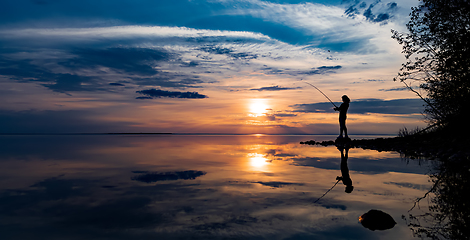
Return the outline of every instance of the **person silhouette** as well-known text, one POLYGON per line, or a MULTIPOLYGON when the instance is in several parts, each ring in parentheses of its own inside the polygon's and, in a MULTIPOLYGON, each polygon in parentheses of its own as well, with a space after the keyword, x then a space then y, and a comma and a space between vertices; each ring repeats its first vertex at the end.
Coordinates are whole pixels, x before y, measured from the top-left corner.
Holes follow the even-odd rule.
POLYGON ((350 193, 352 192, 354 188, 352 185, 352 179, 350 178, 349 171, 347 163, 348 157, 349 148, 345 148, 340 146, 338 149, 341 153, 341 172, 342 176, 339 176, 335 179, 337 180, 341 180, 342 182, 346 187, 345 186, 345 191, 346 193, 350 193))
POLYGON ((347 115, 347 111, 349 107, 350 100, 347 95, 343 95, 342 98, 343 103, 339 106, 341 107, 335 107, 334 110, 340 112, 339 114, 340 134, 338 137, 339 139, 343 138, 343 131, 346 139, 349 139, 347 131, 346 122, 347 115))

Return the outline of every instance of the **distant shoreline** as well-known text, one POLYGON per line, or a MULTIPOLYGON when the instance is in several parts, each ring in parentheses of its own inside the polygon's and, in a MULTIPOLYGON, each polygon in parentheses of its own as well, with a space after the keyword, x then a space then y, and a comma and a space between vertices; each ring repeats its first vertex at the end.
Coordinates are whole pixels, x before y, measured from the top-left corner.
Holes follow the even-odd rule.
POLYGON ((35 135, 39 136, 44 135, 170 135, 174 133, 0 133, 0 135, 35 135))
MULTIPOLYGON (((163 133, 157 132, 119 132, 111 133, 0 133, 0 136, 15 135, 26 135, 24 136, 30 135, 39 136, 43 135, 45 136, 49 135, 53 136, 58 135, 56 136, 77 135, 166 135, 189 136, 225 136, 223 135, 230 136, 334 136, 334 139, 338 134, 288 134, 290 133, 282 134, 265 134, 249 133, 245 134, 231 133, 173 133, 161 132, 163 133)), ((391 137, 395 137, 397 134, 351 134, 351 136, 374 136, 391 137)))

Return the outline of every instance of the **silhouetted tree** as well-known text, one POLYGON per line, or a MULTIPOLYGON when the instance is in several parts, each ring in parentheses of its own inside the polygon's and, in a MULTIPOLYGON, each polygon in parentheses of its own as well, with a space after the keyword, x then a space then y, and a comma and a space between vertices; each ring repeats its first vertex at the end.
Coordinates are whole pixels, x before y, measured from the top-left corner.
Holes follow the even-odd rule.
POLYGON ((463 123, 463 118, 469 115, 470 105, 470 83, 469 79, 470 61, 470 4, 468 0, 420 0, 420 5, 412 8, 411 18, 407 25, 408 33, 400 33, 392 29, 392 38, 396 39, 402 46, 407 61, 403 63, 398 76, 394 79, 402 82, 411 90, 416 93, 427 103, 425 110, 430 123, 448 127, 463 123), (424 91, 421 95, 418 87, 424 91))

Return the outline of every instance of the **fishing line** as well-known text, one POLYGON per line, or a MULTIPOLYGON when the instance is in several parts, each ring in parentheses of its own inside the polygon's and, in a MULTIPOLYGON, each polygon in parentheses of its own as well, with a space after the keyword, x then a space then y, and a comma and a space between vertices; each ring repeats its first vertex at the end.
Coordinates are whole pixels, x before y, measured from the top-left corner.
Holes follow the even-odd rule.
POLYGON ((318 88, 312 84, 308 83, 310 82, 302 81, 307 84, 308 84, 313 87, 317 90, 331 102, 329 103, 331 103, 336 107, 337 107, 326 94, 325 94, 318 88))
POLYGON ((315 201, 312 203, 316 203, 317 202, 322 198, 336 186, 340 180, 336 180, 338 181, 328 190, 320 197, 315 201))

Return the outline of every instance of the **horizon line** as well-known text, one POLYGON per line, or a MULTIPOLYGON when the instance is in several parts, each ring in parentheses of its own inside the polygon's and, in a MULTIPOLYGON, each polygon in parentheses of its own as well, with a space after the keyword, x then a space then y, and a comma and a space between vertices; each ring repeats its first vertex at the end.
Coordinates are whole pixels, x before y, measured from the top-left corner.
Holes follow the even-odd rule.
MULTIPOLYGON (((285 135, 300 135, 298 136, 304 135, 308 136, 309 135, 324 135, 328 136, 333 135, 337 135, 336 133, 334 134, 326 133, 322 134, 316 133, 317 134, 311 133, 313 134, 303 133, 288 133, 278 134, 256 133, 181 133, 159 132, 121 132, 99 133, 88 133, 83 133, 0 133, 0 135, 58 135, 264 135, 273 136, 280 135, 278 136, 285 135)), ((396 135, 397 134, 383 133, 362 133, 358 134, 348 134, 351 135, 366 135, 375 136, 379 135, 390 136, 396 135)))

